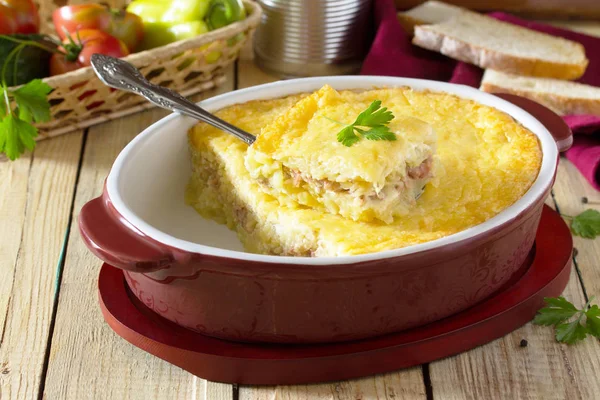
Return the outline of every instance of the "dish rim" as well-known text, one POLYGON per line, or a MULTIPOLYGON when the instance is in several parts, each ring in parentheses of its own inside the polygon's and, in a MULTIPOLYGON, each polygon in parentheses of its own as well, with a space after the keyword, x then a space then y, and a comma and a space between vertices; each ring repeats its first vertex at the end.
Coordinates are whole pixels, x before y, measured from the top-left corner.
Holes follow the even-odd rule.
POLYGON ((524 195, 514 203, 491 218, 477 225, 447 236, 430 241, 401 248, 357 255, 314 257, 304 257, 265 255, 219 248, 177 238, 162 231, 149 224, 131 210, 124 202, 119 192, 121 173, 129 161, 128 155, 147 140, 164 125, 175 120, 188 118, 175 113, 167 116, 152 124, 135 137, 118 155, 110 171, 106 181, 107 195, 115 209, 125 221, 128 228, 136 230, 157 242, 175 249, 197 254, 262 263, 318 265, 352 264, 392 258, 434 250, 449 245, 454 245, 484 234, 513 220, 538 200, 552 184, 555 174, 558 149, 554 138, 542 123, 525 110, 501 98, 469 86, 421 79, 378 76, 331 76, 304 78, 278 81, 228 92, 197 103, 211 112, 231 105, 244 103, 253 100, 271 99, 315 90, 326 84, 340 90, 365 89, 377 87, 394 87, 407 86, 417 90, 424 90, 449 93, 493 107, 508 114, 535 134, 540 144, 542 155, 542 162, 536 179, 524 195))

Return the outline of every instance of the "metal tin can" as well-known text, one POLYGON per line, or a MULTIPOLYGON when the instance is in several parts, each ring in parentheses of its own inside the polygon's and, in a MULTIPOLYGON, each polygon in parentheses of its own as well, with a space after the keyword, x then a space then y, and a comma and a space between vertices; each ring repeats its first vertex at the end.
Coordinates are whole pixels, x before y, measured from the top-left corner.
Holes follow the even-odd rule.
POLYGON ((260 68, 283 77, 293 77, 350 74, 358 71, 367 52, 372 36, 372 0, 257 0, 263 10, 263 16, 254 38, 254 49, 255 61, 260 68))

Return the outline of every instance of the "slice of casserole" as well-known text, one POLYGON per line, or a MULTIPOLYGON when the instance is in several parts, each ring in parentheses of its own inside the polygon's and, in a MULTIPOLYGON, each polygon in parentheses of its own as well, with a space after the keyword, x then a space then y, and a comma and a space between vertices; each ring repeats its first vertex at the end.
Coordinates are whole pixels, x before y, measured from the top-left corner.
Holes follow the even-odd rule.
POLYGON ((297 204, 341 215, 352 220, 393 222, 394 217, 408 214, 432 177, 436 137, 431 125, 413 116, 401 114, 402 96, 392 102, 377 98, 378 91, 347 92, 342 95, 327 85, 318 91, 304 98, 265 127, 247 153, 245 164, 250 174, 260 185, 265 192, 277 198, 282 205, 293 206, 297 204), (387 126, 395 136, 394 141, 362 139, 348 147, 337 140, 337 133, 347 124, 351 124, 374 100, 382 100, 382 106, 388 107, 395 117, 387 126))
MULTIPOLYGON (((536 136, 502 112, 475 102, 442 93, 419 92, 404 88, 372 90, 371 97, 380 99, 386 104, 394 104, 395 116, 413 116, 434 126, 438 139, 436 153, 440 160, 435 177, 406 217, 395 219, 393 223, 355 221, 323 211, 292 204, 282 206, 276 198, 264 192, 244 165, 248 146, 238 139, 201 122, 189 131, 189 139, 193 169, 185 200, 203 216, 225 224, 236 232, 247 251, 265 254, 299 256, 336 256, 368 253, 404 247, 437 239, 463 230, 486 221, 512 204, 526 192, 537 176, 541 161, 541 152, 536 136)), ((255 134, 306 96, 294 96, 285 98, 249 102, 228 107, 217 112, 217 116, 255 134)), ((341 96, 355 96, 352 92, 340 91, 341 96)))

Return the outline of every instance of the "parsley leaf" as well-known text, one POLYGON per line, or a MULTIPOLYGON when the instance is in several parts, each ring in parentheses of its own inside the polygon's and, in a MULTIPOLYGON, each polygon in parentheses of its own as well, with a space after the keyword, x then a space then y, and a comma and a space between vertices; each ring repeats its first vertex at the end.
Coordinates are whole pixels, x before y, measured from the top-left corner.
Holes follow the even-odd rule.
POLYGON ((337 140, 343 144, 345 146, 349 147, 360 140, 360 137, 355 134, 354 131, 354 127, 352 126, 347 126, 339 132, 337 136, 337 140))
POLYGON ((588 309, 585 314, 586 316, 586 324, 588 328, 590 334, 600 338, 600 308, 596 305, 594 305, 588 309))
POLYGON ((371 129, 363 133, 364 137, 369 140, 385 140, 392 141, 396 140, 396 136, 394 132, 393 132, 386 126, 376 126, 371 129))
POLYGON ((52 89, 51 87, 39 79, 36 79, 31 81, 27 84, 12 92, 12 94, 19 110, 19 115, 21 119, 29 122, 33 121, 40 122, 44 122, 49 121, 51 117, 50 112, 50 105, 47 99, 47 96, 52 89))
POLYGON ((558 324, 570 318, 577 313, 577 311, 556 309, 552 308, 544 308, 539 310, 539 314, 537 314, 534 320, 534 323, 541 325, 549 326, 558 324))
POLYGON ((569 344, 573 344, 586 338, 587 334, 587 328, 580 323, 579 319, 569 323, 563 323, 556 326, 555 331, 555 336, 557 341, 569 344))
POLYGON ((9 95, 6 93, 4 88, 0 88, 0 118, 7 114, 6 103, 10 101, 7 96, 9 95))
POLYGON ((570 318, 578 312, 577 308, 561 296, 557 298, 545 298, 544 300, 548 305, 548 307, 542 308, 535 317, 534 322, 536 324, 549 326, 550 325, 555 325, 564 321, 570 318))
POLYGON ((39 134, 37 129, 31 122, 42 122, 47 121, 51 118, 50 113, 50 105, 47 99, 47 94, 51 91, 51 87, 39 79, 35 79, 15 90, 11 90, 4 86, 0 89, 0 137, 0 153, 5 153, 9 159, 14 160, 18 158, 26 149, 33 150, 35 146, 35 138, 39 134), (13 108, 11 101, 17 106, 13 108))
POLYGON ((571 303, 562 296, 557 297, 559 298, 544 298, 544 301, 551 307, 555 308, 559 308, 567 310, 577 311, 577 308, 571 303))
POLYGON ((589 209, 574 217, 571 222, 571 230, 573 234, 586 238, 590 238, 592 239, 599 235, 600 235, 600 212, 593 209, 589 209))
POLYGON ((366 110, 360 113, 353 125, 360 126, 371 126, 384 125, 389 123, 394 117, 391 111, 388 111, 386 107, 381 108, 381 100, 374 100, 371 104, 366 110))
POLYGON ((34 139, 37 135, 37 129, 29 123, 17 118, 11 114, 0 120, 0 150, 6 154, 8 158, 14 161, 16 159, 24 152, 25 148, 33 150, 35 143, 34 139))
POLYGON ((381 100, 375 100, 370 104, 368 108, 359 114, 354 123, 346 125, 332 119, 332 121, 346 126, 337 134, 337 140, 345 146, 349 147, 356 143, 360 140, 361 136, 369 140, 380 140, 395 141, 397 138, 395 133, 390 130, 387 124, 394 119, 392 112, 385 107, 381 108, 381 100))
POLYGON ((598 337, 600 337, 600 308, 596 305, 590 306, 593 296, 584 307, 582 310, 578 309, 562 296, 557 298, 545 298, 544 300, 548 306, 539 310, 533 322, 534 324, 550 326, 555 325, 555 336, 557 341, 562 343, 573 344, 586 338, 588 334, 598 337), (576 317, 575 319, 569 322, 572 317, 576 317))

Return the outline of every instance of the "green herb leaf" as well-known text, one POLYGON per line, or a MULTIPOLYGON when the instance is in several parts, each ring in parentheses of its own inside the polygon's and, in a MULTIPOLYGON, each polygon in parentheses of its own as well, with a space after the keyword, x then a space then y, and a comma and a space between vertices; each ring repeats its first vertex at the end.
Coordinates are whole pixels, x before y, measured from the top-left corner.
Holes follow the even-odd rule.
POLYGON ((582 325, 579 320, 579 319, 569 323, 562 323, 556 326, 555 336, 557 341, 569 344, 573 344, 584 339, 587 335, 587 331, 586 327, 582 325))
POLYGON ((594 297, 589 300, 581 310, 577 308, 562 296, 557 298, 545 298, 544 300, 548 306, 539 310, 533 322, 539 325, 555 325, 555 336, 557 341, 562 343, 573 344, 586 338, 588 334, 595 336, 600 338, 600 308, 596 305, 590 304, 594 297), (569 322, 572 317, 576 317, 575 319, 569 322), (585 325, 583 322, 585 315, 585 325))
POLYGON ((592 239, 599 235, 600 235, 600 211, 589 209, 574 217, 571 222, 571 230, 573 234, 586 238, 592 239))
POLYGON ((593 305, 585 312, 586 318, 586 324, 588 328, 589 333, 596 337, 600 338, 600 309, 597 305, 593 305))
POLYGON ((549 326, 558 324, 570 318, 577 313, 577 311, 569 310, 554 308, 547 307, 540 310, 534 319, 534 324, 549 326))
POLYGON ((390 110, 389 112, 386 107, 381 108, 381 100, 376 100, 364 111, 360 113, 353 125, 358 126, 371 126, 384 125, 389 123, 394 117, 390 110))
POLYGON ((339 132, 337 136, 337 140, 343 144, 345 146, 349 147, 360 140, 360 137, 355 134, 354 131, 354 127, 352 126, 347 126, 339 132))
MULTIPOLYGON (((392 113, 386 107, 381 108, 381 100, 375 100, 370 104, 368 108, 359 114, 354 123, 345 126, 337 135, 337 140, 345 146, 349 147, 360 140, 361 136, 369 140, 382 140, 393 141, 397 139, 395 134, 386 126, 394 117, 392 113)), ((326 116, 322 116, 338 124, 345 125, 326 116)))
POLYGON ((5 89, 0 87, 0 118, 1 118, 7 114, 6 104, 5 93, 5 89))
POLYGON ((556 297, 558 298, 545 297, 544 300, 548 306, 567 310, 578 311, 578 309, 571 303, 565 298, 562 296, 556 297))
POLYGON ((37 135, 37 128, 11 114, 4 117, 0 122, 0 151, 4 152, 10 160, 15 160, 23 153, 25 149, 33 150, 35 143, 34 139, 37 135))
POLYGON ((51 87, 39 79, 36 79, 29 82, 25 85, 15 90, 9 90, 5 87, 1 88, 0 109, 0 151, 6 154, 10 160, 16 160, 26 149, 33 150, 35 146, 35 138, 39 131, 31 124, 34 122, 42 122, 50 120, 50 105, 47 99, 47 94, 51 91, 51 87), (11 99, 16 105, 14 111, 10 103, 11 99))
POLYGON ((389 127, 381 125, 383 126, 376 126, 367 131, 364 131, 363 135, 366 139, 371 140, 383 140, 394 141, 397 139, 396 134, 389 129, 389 127))
POLYGON ((24 121, 31 122, 32 120, 38 122, 44 122, 49 121, 51 117, 50 112, 50 105, 47 99, 47 95, 51 92, 52 88, 41 80, 35 79, 11 93, 19 109, 19 117, 24 121))
POLYGON ((536 324, 549 326, 558 324, 572 317, 579 311, 576 307, 563 297, 561 296, 557 298, 544 298, 544 302, 549 306, 538 311, 538 313, 534 319, 534 323, 536 324))

